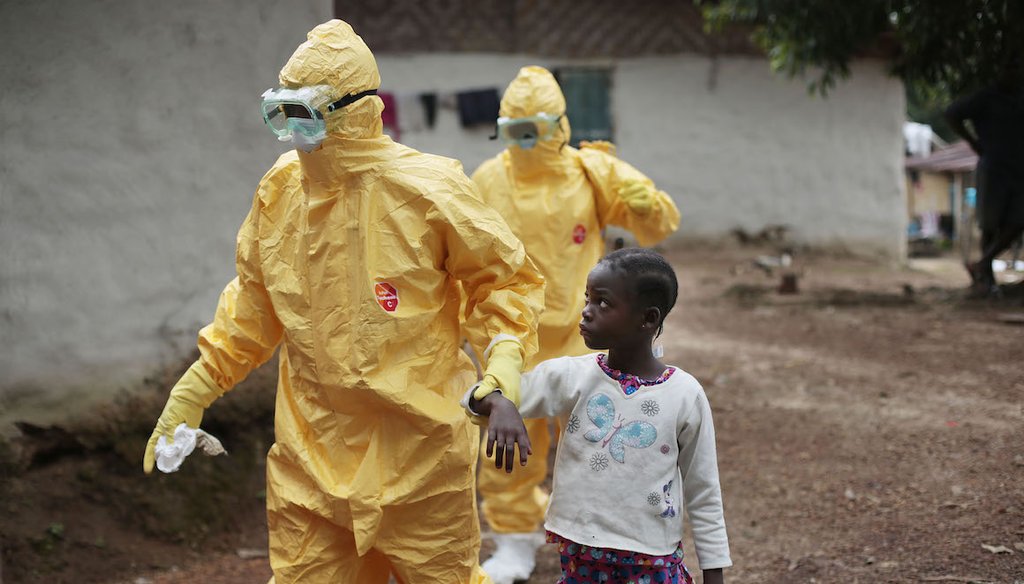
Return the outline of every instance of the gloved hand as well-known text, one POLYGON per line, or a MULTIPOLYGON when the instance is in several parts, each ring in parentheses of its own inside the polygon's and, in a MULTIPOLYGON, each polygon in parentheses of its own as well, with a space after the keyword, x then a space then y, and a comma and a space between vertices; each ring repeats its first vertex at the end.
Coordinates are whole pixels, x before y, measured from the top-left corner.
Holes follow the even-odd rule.
POLYGON ((619 188, 618 195, 626 204, 631 210, 639 215, 646 215, 650 213, 653 207, 655 200, 654 194, 651 188, 642 181, 634 179, 627 179, 622 182, 619 188))
POLYGON ((512 401, 518 408, 520 401, 521 374, 524 362, 522 348, 519 342, 510 340, 498 342, 491 348, 486 368, 482 379, 477 388, 473 393, 474 399, 479 400, 498 389, 500 389, 505 398, 512 401))
POLYGON ((214 401, 224 393, 212 378, 201 362, 196 361, 185 373, 172 389, 167 402, 146 447, 143 468, 146 475, 152 472, 155 460, 155 448, 160 436, 165 436, 168 443, 173 443, 174 432, 177 426, 183 422, 192 428, 199 428, 204 411, 214 401))

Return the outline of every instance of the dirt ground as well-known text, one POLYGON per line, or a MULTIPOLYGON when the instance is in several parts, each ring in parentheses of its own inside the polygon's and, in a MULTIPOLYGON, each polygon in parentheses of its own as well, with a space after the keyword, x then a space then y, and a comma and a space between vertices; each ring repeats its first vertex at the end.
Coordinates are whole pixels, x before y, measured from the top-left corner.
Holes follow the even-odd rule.
MULTIPOLYGON (((669 252, 681 280, 681 295, 664 333, 665 360, 689 371, 703 383, 714 410, 724 497, 734 566, 725 572, 729 582, 935 582, 1024 583, 1024 287, 1005 274, 1001 299, 971 300, 965 297, 966 278, 953 258, 921 259, 899 268, 832 254, 798 254, 791 270, 799 275, 799 294, 778 295, 779 272, 759 270, 751 260, 770 251, 764 248, 732 247, 669 252)), ((262 374, 247 382, 252 398, 227 397, 226 413, 209 412, 205 425, 229 445, 246 445, 230 457, 197 463, 175 475, 141 479, 137 461, 159 408, 161 377, 142 398, 130 398, 100 426, 68 430, 36 429, 37 437, 5 446, 0 527, 5 582, 215 583, 262 583, 269 579, 260 460, 267 447, 269 421, 259 416, 273 391, 271 375, 262 374), (262 420, 241 433, 230 422, 248 417, 262 420), (105 430, 126 436, 110 442, 95 438, 105 430)), ((546 545, 531 583, 554 582, 558 574, 557 556, 546 545)), ((688 543, 688 566, 699 574, 696 557, 688 543)))

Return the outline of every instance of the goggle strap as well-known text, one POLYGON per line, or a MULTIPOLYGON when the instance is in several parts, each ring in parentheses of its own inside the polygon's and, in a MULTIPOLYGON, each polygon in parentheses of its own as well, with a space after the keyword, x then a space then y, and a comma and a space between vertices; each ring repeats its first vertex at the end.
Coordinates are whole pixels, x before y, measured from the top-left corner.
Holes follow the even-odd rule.
POLYGON ((372 89, 356 94, 348 95, 328 105, 326 109, 328 113, 334 112, 336 110, 358 101, 358 100, 371 95, 377 95, 378 89, 372 89))

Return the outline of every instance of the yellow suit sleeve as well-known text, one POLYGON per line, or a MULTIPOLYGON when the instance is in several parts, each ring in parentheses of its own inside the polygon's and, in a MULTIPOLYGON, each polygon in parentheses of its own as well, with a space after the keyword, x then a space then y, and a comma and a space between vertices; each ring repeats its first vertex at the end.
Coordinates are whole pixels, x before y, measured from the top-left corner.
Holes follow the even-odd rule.
POLYGON ((616 225, 632 231, 641 246, 651 246, 663 240, 678 228, 680 216, 679 211, 671 198, 664 192, 656 188, 653 181, 631 165, 601 150, 593 148, 584 148, 578 151, 585 170, 594 190, 598 216, 601 226, 616 225))
POLYGON ((452 197, 436 207, 428 219, 445 232, 448 253, 445 262, 446 270, 461 283, 465 300, 463 332, 477 355, 489 355, 489 349, 503 340, 515 340, 521 347, 522 358, 524 362, 537 351, 536 329, 539 315, 543 307, 543 278, 519 241, 496 211, 483 204, 473 192, 474 186, 467 178, 463 180, 452 197))
POLYGON ((260 197, 257 193, 252 208, 238 233, 236 259, 237 277, 227 284, 220 297, 213 322, 200 330, 198 342, 202 362, 218 386, 227 391, 241 381, 252 371, 272 356, 283 335, 283 328, 275 313, 264 285, 259 253, 259 221, 261 209, 260 197))
POLYGON ((200 426, 205 409, 252 370, 271 356, 282 335, 282 328, 275 316, 263 285, 258 257, 257 226, 259 203, 257 197, 252 210, 238 234, 237 259, 238 276, 228 284, 221 295, 213 322, 200 330, 198 343, 201 355, 174 386, 145 449, 143 470, 148 474, 152 472, 155 460, 155 447, 161 435, 173 442, 174 429, 183 422, 195 429, 200 426))

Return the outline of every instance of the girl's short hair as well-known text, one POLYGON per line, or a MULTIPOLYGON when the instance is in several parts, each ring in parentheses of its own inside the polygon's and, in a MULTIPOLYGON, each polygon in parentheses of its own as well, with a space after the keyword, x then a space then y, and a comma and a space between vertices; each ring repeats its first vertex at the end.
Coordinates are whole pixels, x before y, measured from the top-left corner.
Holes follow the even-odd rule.
POLYGON ((630 291, 634 307, 641 309, 651 306, 659 308, 661 312, 661 320, 658 324, 658 334, 660 335, 665 318, 674 306, 678 296, 678 283, 673 267, 658 253, 648 248, 625 248, 610 252, 599 261, 612 269, 622 272, 627 278, 627 287, 630 291))

